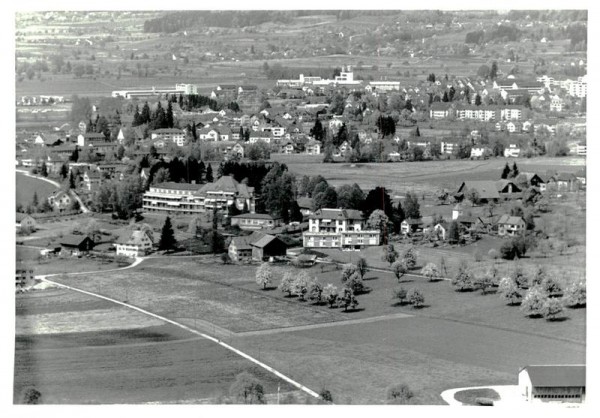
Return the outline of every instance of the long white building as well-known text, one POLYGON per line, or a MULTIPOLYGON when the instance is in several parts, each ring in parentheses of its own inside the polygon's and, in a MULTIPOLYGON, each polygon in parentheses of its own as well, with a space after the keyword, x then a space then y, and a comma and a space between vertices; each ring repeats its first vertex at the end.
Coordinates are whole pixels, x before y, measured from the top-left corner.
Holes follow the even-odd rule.
POLYGON ((376 246, 380 244, 380 231, 376 230, 365 230, 366 223, 360 211, 347 209, 329 209, 323 208, 318 210, 313 214, 309 216, 309 230, 303 233, 303 246, 306 248, 337 248, 347 250, 359 250, 366 246, 376 246))

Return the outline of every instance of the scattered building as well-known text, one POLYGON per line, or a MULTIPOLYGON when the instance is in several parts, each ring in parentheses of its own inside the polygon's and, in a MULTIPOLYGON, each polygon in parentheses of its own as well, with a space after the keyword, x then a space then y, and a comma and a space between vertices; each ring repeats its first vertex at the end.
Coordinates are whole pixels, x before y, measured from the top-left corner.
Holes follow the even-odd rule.
POLYGON ((129 231, 120 236, 114 245, 116 248, 116 254, 132 258, 147 255, 152 249, 153 245, 153 241, 146 231, 140 230, 129 231))
POLYGON ((324 208, 318 210, 313 214, 309 216, 309 230, 303 233, 303 246, 306 248, 338 248, 348 250, 359 250, 367 246, 375 246, 380 244, 380 231, 376 230, 364 230, 366 223, 360 211, 347 209, 328 209, 324 208))
POLYGON ((228 253, 231 259, 236 262, 253 260, 260 261, 274 257, 286 256, 287 251, 287 245, 280 239, 276 236, 255 231, 250 235, 233 237, 230 242, 228 248, 228 253))
POLYGON ((528 402, 561 403, 581 403, 585 402, 586 390, 586 365, 531 365, 522 368, 518 374, 518 384, 520 395, 528 402))
POLYGON ((268 214, 248 213, 237 215, 231 217, 231 224, 232 226, 236 225, 245 230, 262 229, 269 229, 274 228, 280 226, 282 222, 281 218, 275 218, 268 214))
POLYGON ((499 236, 507 236, 512 237, 516 236, 521 235, 525 232, 526 224, 522 217, 518 216, 512 216, 505 214, 500 217, 497 223, 499 236))

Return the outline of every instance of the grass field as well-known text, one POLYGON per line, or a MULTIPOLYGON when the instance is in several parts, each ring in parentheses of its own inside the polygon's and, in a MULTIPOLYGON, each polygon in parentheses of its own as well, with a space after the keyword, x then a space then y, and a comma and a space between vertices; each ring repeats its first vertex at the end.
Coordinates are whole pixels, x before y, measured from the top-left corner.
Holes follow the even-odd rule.
POLYGON ((16 203, 20 203, 24 206, 32 202, 34 193, 37 193, 40 202, 57 189, 51 184, 47 182, 33 178, 17 173, 16 176, 16 203))
POLYGON ((272 394, 280 383, 282 392, 291 391, 290 387, 243 358, 207 340, 195 338, 183 330, 113 304, 73 292, 60 290, 46 290, 16 296, 17 318, 14 381, 14 398, 17 403, 23 388, 34 386, 42 393, 43 403, 78 404, 167 402, 200 403, 225 401, 229 386, 240 372, 247 371, 257 376, 264 385, 266 393, 272 394))

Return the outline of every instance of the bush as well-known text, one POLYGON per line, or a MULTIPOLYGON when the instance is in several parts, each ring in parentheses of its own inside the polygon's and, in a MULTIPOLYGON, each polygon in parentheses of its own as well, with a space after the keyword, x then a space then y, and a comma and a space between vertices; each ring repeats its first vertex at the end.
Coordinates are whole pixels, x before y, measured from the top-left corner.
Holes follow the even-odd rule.
POLYGON ((247 372, 242 372, 236 376, 236 380, 231 386, 229 390, 231 396, 237 400, 247 404, 265 404, 264 393, 264 388, 258 379, 254 376, 247 372))
POLYGON ((400 384, 388 388, 386 397, 389 404, 409 404, 414 396, 414 393, 412 392, 407 384, 400 384))
POLYGON ((541 314, 548 320, 553 321, 551 320, 556 320, 559 315, 563 312, 563 305, 560 299, 554 298, 547 298, 543 305, 541 310, 541 314))
POLYGON ((413 288, 409 290, 407 294, 407 298, 410 304, 413 305, 413 308, 419 308, 423 306, 425 301, 424 295, 423 294, 420 290, 416 288, 413 288))
POLYGON ((32 387, 23 390, 21 398, 21 403, 26 404, 42 404, 41 400, 42 396, 40 392, 36 389, 32 387))
POLYGON ((544 293, 542 289, 538 287, 533 288, 528 290, 521 304, 521 310, 526 316, 533 317, 538 317, 543 315, 544 310, 544 306, 548 300, 548 296, 544 293))
POLYGON ((573 283, 566 288, 563 298, 566 305, 570 307, 576 307, 574 308, 582 307, 586 307, 586 285, 584 281, 579 281, 573 283))
POLYGON ((333 402, 333 398, 331 393, 330 391, 326 389, 322 389, 319 394, 321 400, 322 400, 329 403, 333 402))

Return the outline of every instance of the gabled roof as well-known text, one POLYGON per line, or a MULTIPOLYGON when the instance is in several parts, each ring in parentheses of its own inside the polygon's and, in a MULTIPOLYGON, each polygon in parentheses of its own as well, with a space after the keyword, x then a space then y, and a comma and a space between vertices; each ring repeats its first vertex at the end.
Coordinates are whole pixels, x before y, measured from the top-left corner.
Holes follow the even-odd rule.
POLYGON ((152 131, 152 133, 159 134, 167 134, 171 133, 178 134, 183 134, 184 132, 183 130, 174 128, 160 128, 162 129, 157 129, 152 131))
POLYGON ((74 246, 78 246, 82 244, 86 239, 90 239, 88 236, 84 235, 67 235, 62 238, 61 237, 60 243, 61 245, 74 246))
POLYGON ((586 365, 533 365, 524 367, 521 371, 525 370, 528 374, 533 386, 536 387, 586 387, 586 365))
POLYGON ((243 197, 249 198, 254 191, 254 188, 238 182, 231 176, 223 176, 216 181, 212 183, 208 183, 203 186, 198 190, 197 194, 202 194, 211 192, 215 192, 236 193, 243 197))
POLYGON ((363 218, 362 214, 359 210, 345 209, 324 208, 317 210, 314 214, 309 217, 312 219, 326 219, 349 220, 362 220, 363 218))
POLYGON ((312 198, 306 197, 301 197, 297 199, 298 207, 308 209, 312 211, 314 210, 314 203, 312 198))
POLYGON ((507 224, 512 225, 521 224, 525 224, 525 221, 521 218, 523 217, 516 216, 512 216, 507 214, 503 214, 499 219, 497 223, 500 224, 507 224))
POLYGON ((258 240, 250 244, 252 247, 263 248, 278 238, 276 236, 270 235, 267 234, 258 240))
POLYGON ((31 215, 25 213, 17 212, 16 213, 16 220, 17 222, 21 222, 23 219, 28 218, 34 219, 33 218, 31 215))
POLYGON ((138 230, 136 231, 130 231, 123 234, 117 239, 116 243, 119 244, 134 245, 138 245, 138 246, 143 244, 142 240, 146 237, 152 242, 152 238, 144 231, 138 230))
POLYGON ((272 216, 268 214, 250 213, 246 213, 237 215, 231 217, 231 219, 257 219, 268 220, 272 220, 277 219, 272 216))
POLYGON ((498 187, 496 181, 481 180, 479 181, 465 181, 458 190, 464 192, 471 189, 475 189, 479 195, 479 199, 499 199, 500 197, 497 187, 498 187))

